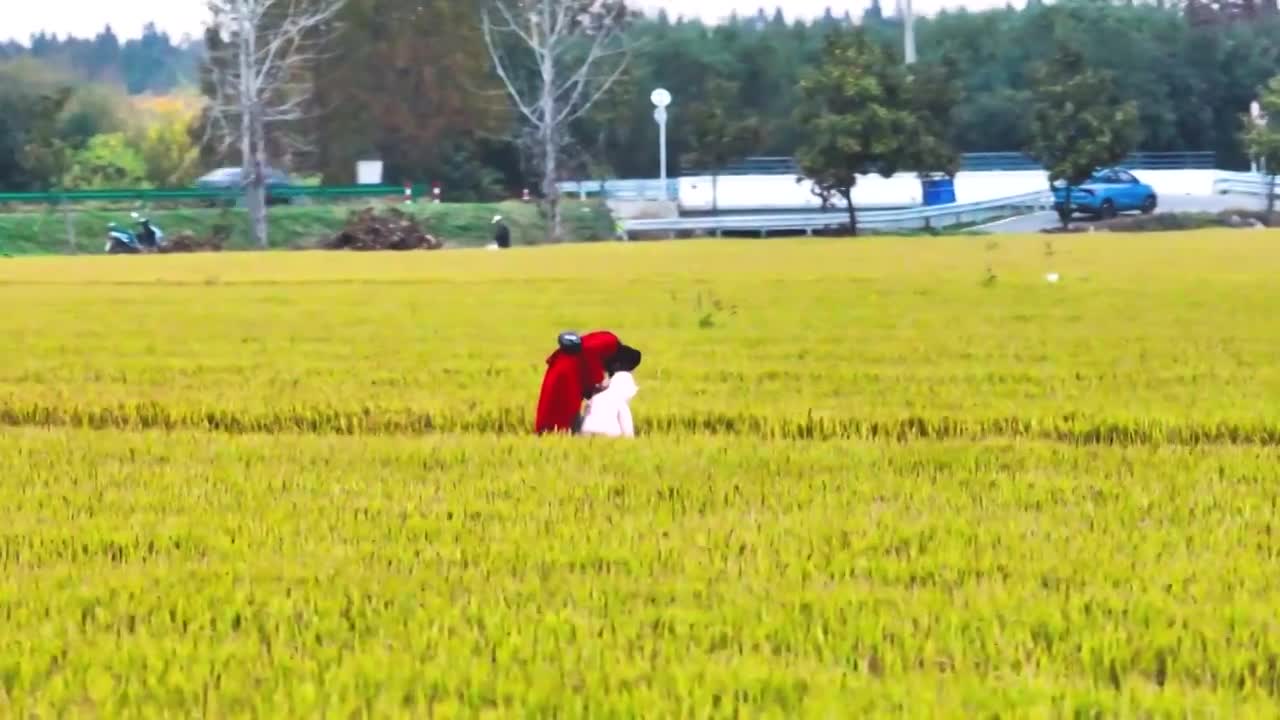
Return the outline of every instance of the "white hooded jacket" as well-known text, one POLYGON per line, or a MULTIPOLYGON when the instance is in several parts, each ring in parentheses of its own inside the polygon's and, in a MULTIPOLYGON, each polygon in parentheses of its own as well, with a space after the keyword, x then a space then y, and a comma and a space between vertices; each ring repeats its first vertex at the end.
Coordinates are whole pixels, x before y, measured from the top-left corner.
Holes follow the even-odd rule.
POLYGON ((629 405, 630 400, 636 395, 638 388, 630 372, 617 372, 610 378, 606 389, 592 397, 588 403, 580 432, 585 435, 600 435, 614 437, 634 437, 634 427, 629 405))

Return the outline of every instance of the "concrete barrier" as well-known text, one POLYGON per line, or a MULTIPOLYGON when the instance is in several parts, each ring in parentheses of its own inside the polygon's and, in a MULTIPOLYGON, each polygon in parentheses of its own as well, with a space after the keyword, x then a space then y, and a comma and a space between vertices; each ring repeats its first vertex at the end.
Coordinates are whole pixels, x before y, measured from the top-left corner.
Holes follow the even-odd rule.
MULTIPOLYGON (((718 177, 717 206, 720 211, 821 209, 821 200, 811 193, 812 183, 787 175, 738 175, 718 177)), ((1049 185, 1046 171, 979 171, 958 173, 955 178, 956 203, 982 202, 1047 189, 1049 185)), ((878 175, 859 176, 853 192, 853 202, 857 207, 874 208, 910 207, 922 204, 922 186, 915 173, 900 173, 888 179, 878 175)), ((1131 173, 1140 180, 1151 185, 1158 195, 1208 196, 1214 194, 1214 185, 1222 171, 1193 169, 1189 170, 1136 170, 1131 173)), ((712 185, 710 176, 687 176, 678 179, 678 204, 682 212, 707 212, 712 210, 712 185)), ((831 207, 845 207, 844 199, 834 199, 831 207)))

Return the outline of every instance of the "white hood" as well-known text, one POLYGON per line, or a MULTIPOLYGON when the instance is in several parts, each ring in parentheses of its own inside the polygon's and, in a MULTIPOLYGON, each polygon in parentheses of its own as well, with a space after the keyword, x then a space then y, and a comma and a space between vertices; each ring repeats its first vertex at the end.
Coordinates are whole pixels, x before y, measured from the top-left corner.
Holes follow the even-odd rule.
POLYGON ((636 395, 637 386, 630 372, 617 372, 609 380, 608 387, 596 395, 588 402, 586 414, 582 420, 581 433, 588 435, 621 436, 634 437, 634 427, 629 406, 629 400, 636 395))
POLYGON ((623 371, 616 373, 610 377, 608 386, 604 392, 620 395, 627 400, 634 398, 638 391, 638 387, 631 373, 623 371))

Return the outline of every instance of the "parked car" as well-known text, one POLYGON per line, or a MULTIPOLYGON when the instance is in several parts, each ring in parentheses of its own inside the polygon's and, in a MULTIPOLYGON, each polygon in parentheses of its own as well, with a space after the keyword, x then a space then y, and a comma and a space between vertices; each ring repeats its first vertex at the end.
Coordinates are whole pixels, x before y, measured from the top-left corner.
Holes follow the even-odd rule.
MULTIPOLYGON (((1072 190, 1069 215, 1084 214, 1106 219, 1113 217, 1119 212, 1138 211, 1146 215, 1154 212, 1158 204, 1157 194, 1151 186, 1140 181, 1128 171, 1120 168, 1110 168, 1095 173, 1089 180, 1072 190)), ((1065 205, 1066 197, 1066 185, 1060 181, 1054 186, 1055 209, 1064 221, 1069 219, 1065 205)))
MULTIPOLYGON (((212 171, 202 176, 196 180, 196 187, 202 189, 220 189, 235 190, 241 188, 242 168, 238 167, 224 167, 212 171)), ((278 202, 288 202, 288 198, 272 198, 272 188, 285 187, 292 185, 292 179, 284 172, 268 167, 266 171, 267 181, 267 204, 274 204, 278 202)))

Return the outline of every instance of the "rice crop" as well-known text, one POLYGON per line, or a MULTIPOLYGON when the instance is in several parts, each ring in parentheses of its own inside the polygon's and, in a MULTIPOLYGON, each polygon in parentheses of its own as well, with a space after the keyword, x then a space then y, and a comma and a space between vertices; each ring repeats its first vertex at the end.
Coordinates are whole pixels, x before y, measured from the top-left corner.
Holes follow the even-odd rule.
POLYGON ((1274 717, 1280 698, 1280 410, 1280 375, 1271 359, 1280 341, 1280 250, 1270 232, 1058 239, 1051 252, 1037 240, 976 238, 644 243, 406 255, 307 253, 187 257, 10 259, 0 263, 0 334, 9 340, 0 370, 0 717, 412 717, 1274 717), (560 330, 609 328, 645 352, 634 407, 639 436, 630 443, 530 436, 542 364, 560 330))

